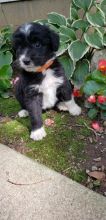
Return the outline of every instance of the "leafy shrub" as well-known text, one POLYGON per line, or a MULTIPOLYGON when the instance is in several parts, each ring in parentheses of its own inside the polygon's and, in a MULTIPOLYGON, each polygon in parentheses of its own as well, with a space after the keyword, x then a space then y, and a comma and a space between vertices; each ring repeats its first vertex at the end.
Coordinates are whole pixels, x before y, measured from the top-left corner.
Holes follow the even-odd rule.
POLYGON ((11 86, 10 81, 12 74, 12 70, 11 65, 12 61, 11 44, 11 36, 12 32, 11 27, 6 27, 0 30, 0 96, 7 98, 6 97, 8 96, 6 92, 7 92, 7 91, 11 86))
POLYGON ((51 28, 58 32, 60 36, 60 47, 58 52, 58 56, 60 56, 60 61, 63 65, 65 69, 66 74, 69 79, 72 78, 75 84, 81 85, 83 82, 85 78, 90 71, 90 65, 89 61, 90 61, 92 56, 95 49, 102 49, 105 45, 106 47, 106 0, 102 0, 101 3, 97 3, 97 1, 91 0, 72 0, 69 18, 67 18, 64 16, 60 14, 53 12, 49 13, 48 16, 48 20, 39 20, 39 22, 48 24, 51 28))
POLYGON ((100 60, 98 64, 98 66, 97 70, 93 71, 87 78, 84 84, 83 89, 84 92, 88 98, 87 99, 85 103, 85 106, 89 109, 88 114, 88 115, 91 119, 95 119, 99 114, 101 117, 101 118, 106 120, 106 60, 100 60))

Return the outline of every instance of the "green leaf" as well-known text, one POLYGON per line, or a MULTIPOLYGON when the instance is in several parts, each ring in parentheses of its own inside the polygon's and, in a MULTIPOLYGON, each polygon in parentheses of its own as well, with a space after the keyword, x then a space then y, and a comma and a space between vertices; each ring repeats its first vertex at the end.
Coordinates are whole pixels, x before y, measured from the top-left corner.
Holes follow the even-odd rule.
POLYGON ((91 7, 93 0, 73 0, 74 4, 78 7, 82 9, 82 7, 85 11, 89 10, 90 6, 91 7))
POLYGON ((75 29, 80 29, 84 30, 90 26, 89 22, 81 19, 79 19, 77 20, 72 23, 72 27, 77 28, 75 29))
POLYGON ((60 33, 59 35, 60 37, 60 43, 63 43, 61 44, 71 41, 70 37, 66 35, 60 33))
POLYGON ((32 22, 34 22, 34 23, 47 24, 48 22, 48 20, 46 19, 39 19, 32 22))
POLYGON ((1 94, 1 97, 5 99, 9 98, 9 96, 10 98, 9 93, 5 92, 1 94))
POLYGON ((3 43, 0 49, 0 53, 4 53, 5 55, 6 51, 10 51, 11 49, 11 44, 9 43, 4 43, 6 44, 3 43))
POLYGON ((84 106, 89 109, 94 107, 94 104, 89 102, 86 100, 85 99, 84 106))
POLYGON ((106 17, 106 0, 103 0, 102 2, 101 0, 100 7, 104 13, 106 17))
POLYGON ((106 120, 106 108, 104 112, 103 110, 101 113, 101 119, 106 120))
POLYGON ((12 63, 12 54, 8 51, 5 53, 0 53, 0 67, 1 69, 4 65, 8 65, 12 63))
POLYGON ((78 18, 78 12, 75 8, 71 7, 70 8, 70 19, 73 20, 77 20, 78 18))
POLYGON ((88 12, 86 15, 86 17, 88 21, 91 25, 95 27, 95 26, 99 27, 104 26, 105 21, 105 17, 103 12, 99 10, 100 11, 95 12, 97 13, 91 14, 88 12))
POLYGON ((70 28, 71 28, 72 20, 70 18, 66 18, 66 22, 67 22, 66 26, 70 28))
POLYGON ((106 104, 101 104, 97 102, 97 105, 100 109, 105 110, 106 110, 106 104))
POLYGON ((74 65, 72 60, 68 57, 64 55, 63 57, 62 55, 59 59, 60 62, 64 68, 67 78, 70 79, 73 73, 74 69, 74 65))
POLYGON ((70 39, 71 40, 76 40, 76 36, 74 31, 72 29, 65 26, 61 26, 59 30, 61 34, 68 36, 70 39))
POLYGON ((98 114, 98 110, 95 108, 91 108, 88 112, 88 114, 89 118, 93 119, 96 118, 97 114, 98 114))
POLYGON ((71 2, 70 7, 74 8, 78 11, 80 9, 74 2, 74 0, 71 0, 72 4, 71 2))
POLYGON ((106 32, 103 36, 103 45, 106 46, 106 32))
POLYGON ((48 23, 48 25, 50 28, 51 29, 56 32, 59 33, 59 28, 56 27, 56 25, 51 25, 53 24, 48 23))
POLYGON ((0 80, 9 79, 11 78, 12 74, 12 67, 10 65, 7 65, 3 66, 0 70, 0 80))
POLYGON ((95 70, 92 74, 92 79, 96 81, 97 82, 102 83, 106 83, 106 76, 101 73, 101 71, 97 70, 95 70))
POLYGON ((66 27, 66 20, 65 16, 62 15, 55 12, 52 12, 48 14, 48 22, 53 23, 51 24, 55 24, 59 26, 65 25, 66 27))
POLYGON ((0 90, 5 91, 11 87, 10 81, 7 79, 3 80, 0 80, 0 90))
POLYGON ((103 40, 101 36, 101 34, 96 31, 95 32, 90 34, 86 33, 84 34, 84 38, 86 42, 88 45, 97 49, 101 49, 103 44, 103 40))
POLYGON ((104 88, 105 90, 106 85, 102 83, 98 83, 93 80, 89 80, 91 81, 87 81, 83 87, 83 90, 85 94, 90 95, 96 94, 98 92, 102 89, 104 88))
POLYGON ((106 89, 102 91, 102 93, 105 97, 106 96, 106 89))
POLYGON ((57 52, 56 51, 56 56, 59 56, 63 54, 68 48, 68 44, 64 43, 65 44, 60 44, 60 46, 57 52))
POLYGON ((2 34, 5 33, 12 33, 12 26, 8 25, 7 26, 2 28, 0 31, 2 34))
POLYGON ((81 40, 75 40, 77 41, 73 41, 70 45, 68 49, 69 54, 71 58, 73 61, 77 61, 81 59, 88 51, 89 50, 89 46, 84 42, 79 41, 81 40))
POLYGON ((80 60, 82 61, 78 61, 76 64, 75 70, 73 76, 73 80, 76 86, 77 85, 82 85, 86 77, 89 73, 90 64, 89 64, 88 60, 80 60))
POLYGON ((98 32, 101 34, 102 37, 105 33, 105 28, 103 27, 95 27, 95 28, 97 31, 98 32))

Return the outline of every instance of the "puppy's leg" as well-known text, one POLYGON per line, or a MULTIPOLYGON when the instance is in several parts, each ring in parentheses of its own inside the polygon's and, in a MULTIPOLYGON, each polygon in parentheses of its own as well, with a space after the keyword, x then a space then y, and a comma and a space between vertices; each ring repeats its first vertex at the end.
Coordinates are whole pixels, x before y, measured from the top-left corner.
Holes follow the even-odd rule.
POLYGON ((21 109, 18 113, 18 115, 20 118, 27 117, 29 114, 27 110, 26 111, 25 99, 23 91, 21 81, 20 83, 20 78, 18 82, 16 82, 16 84, 14 88, 15 90, 15 94, 16 98, 20 104, 21 108, 21 109))
POLYGON ((57 107, 61 110, 64 110, 64 109, 68 110, 71 115, 80 115, 81 113, 81 108, 76 104, 73 96, 72 95, 72 90, 71 85, 68 80, 62 85, 64 86, 61 86, 58 90, 58 99, 61 101, 63 101, 59 103, 57 107), (63 109, 62 108, 63 106, 63 109))
POLYGON ((42 96, 40 95, 36 95, 36 96, 29 98, 26 103, 27 109, 28 110, 31 121, 31 125, 32 129, 31 133, 30 138, 34 140, 42 140, 46 135, 45 128, 44 130, 42 119, 42 96))

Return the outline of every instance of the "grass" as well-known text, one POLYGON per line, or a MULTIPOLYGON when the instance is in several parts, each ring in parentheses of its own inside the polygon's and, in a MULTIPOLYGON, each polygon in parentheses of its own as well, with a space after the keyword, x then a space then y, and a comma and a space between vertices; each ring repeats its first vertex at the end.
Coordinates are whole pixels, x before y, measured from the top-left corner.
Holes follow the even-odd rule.
POLYGON ((80 167, 81 161, 85 160, 84 151, 86 144, 86 138, 90 135, 90 131, 84 126, 84 122, 89 123, 88 121, 81 116, 79 117, 72 117, 67 113, 58 113, 52 110, 47 112, 43 114, 43 121, 47 118, 53 119, 55 123, 52 127, 46 127, 47 135, 42 141, 35 142, 29 138, 30 130, 30 122, 29 118, 23 119, 17 118, 17 112, 19 111, 20 107, 18 103, 14 98, 4 99, 0 98, 0 111, 2 116, 6 119, 2 121, 0 125, 0 141, 3 143, 8 143, 8 145, 21 142, 19 141, 23 139, 23 144, 26 148, 30 149, 26 154, 27 156, 37 160, 42 163, 51 168, 79 182, 83 182, 86 178, 85 171, 80 167), (78 123, 78 127, 74 126, 78 123))

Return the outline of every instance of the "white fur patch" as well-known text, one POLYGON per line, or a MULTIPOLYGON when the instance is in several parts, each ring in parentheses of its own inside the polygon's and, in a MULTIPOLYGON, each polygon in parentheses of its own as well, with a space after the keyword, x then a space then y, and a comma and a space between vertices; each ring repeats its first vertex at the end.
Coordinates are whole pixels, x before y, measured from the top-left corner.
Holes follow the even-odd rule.
POLYGON ((29 65, 25 65, 24 62, 23 62, 26 57, 27 50, 26 49, 23 53, 23 54, 20 55, 19 60, 20 66, 28 72, 35 72, 35 67, 33 63, 31 61, 29 65))
POLYGON ((22 110, 18 112, 18 116, 21 118, 26 117, 29 115, 28 111, 23 109, 24 110, 22 110))
POLYGON ((57 88, 63 83, 63 77, 57 77, 54 75, 54 71, 52 69, 48 69, 44 72, 45 76, 45 77, 43 81, 42 82, 42 83, 39 88, 39 91, 43 93, 43 105, 42 105, 43 107, 41 108, 45 109, 50 108, 54 106, 57 100, 56 93, 57 88))
POLYGON ((31 24, 27 24, 27 23, 23 25, 22 24, 21 31, 25 33, 25 34, 30 32, 31 26, 31 24))
POLYGON ((58 103, 57 108, 61 111, 68 111, 68 109, 64 102, 59 102, 59 105, 58 103))
POLYGON ((81 113, 81 109, 75 102, 74 98, 72 97, 73 98, 69 101, 65 102, 66 107, 67 105, 68 110, 71 115, 80 115, 81 113))
POLYGON ((42 127, 38 129, 31 132, 30 138, 36 141, 41 140, 46 136, 46 131, 45 133, 44 127, 42 127))

